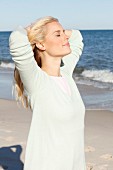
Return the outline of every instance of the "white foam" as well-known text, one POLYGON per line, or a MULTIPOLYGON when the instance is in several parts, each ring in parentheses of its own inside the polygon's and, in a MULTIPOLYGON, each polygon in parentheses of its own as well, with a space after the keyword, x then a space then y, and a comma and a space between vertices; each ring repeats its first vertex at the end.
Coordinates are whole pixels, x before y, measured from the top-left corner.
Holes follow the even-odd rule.
POLYGON ((86 70, 82 72, 82 76, 87 78, 91 78, 89 79, 94 80, 107 83, 113 83, 113 72, 112 72, 109 70, 86 70))
POLYGON ((1 62, 0 67, 5 68, 9 68, 14 69, 15 67, 14 63, 9 63, 1 62))

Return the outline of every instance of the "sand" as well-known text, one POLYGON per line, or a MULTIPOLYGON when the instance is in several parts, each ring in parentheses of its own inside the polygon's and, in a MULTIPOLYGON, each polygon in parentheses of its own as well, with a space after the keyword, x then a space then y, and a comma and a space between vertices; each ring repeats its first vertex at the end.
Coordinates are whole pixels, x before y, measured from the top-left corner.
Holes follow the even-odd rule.
MULTIPOLYGON (((0 170, 4 169, 13 170, 21 170, 23 169, 25 154, 26 143, 32 117, 32 113, 29 108, 29 110, 25 109, 21 106, 18 106, 16 102, 12 100, 6 100, 0 99, 0 170)), ((113 170, 113 112, 112 112, 105 110, 86 110, 85 123, 85 152, 86 158, 87 170, 113 170)))
POLYGON ((113 112, 108 111, 104 110, 88 110, 86 111, 85 122, 85 149, 87 166, 90 167, 88 170, 92 169, 93 170, 113 170, 113 112))

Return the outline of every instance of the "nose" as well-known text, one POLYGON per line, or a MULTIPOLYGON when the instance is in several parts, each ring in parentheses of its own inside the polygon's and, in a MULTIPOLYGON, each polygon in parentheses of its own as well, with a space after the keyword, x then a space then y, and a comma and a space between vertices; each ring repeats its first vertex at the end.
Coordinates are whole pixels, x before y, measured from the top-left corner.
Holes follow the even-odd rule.
POLYGON ((69 38, 69 36, 64 33, 64 40, 68 40, 69 38))
POLYGON ((68 38, 69 40, 69 36, 65 34, 67 40, 68 38))

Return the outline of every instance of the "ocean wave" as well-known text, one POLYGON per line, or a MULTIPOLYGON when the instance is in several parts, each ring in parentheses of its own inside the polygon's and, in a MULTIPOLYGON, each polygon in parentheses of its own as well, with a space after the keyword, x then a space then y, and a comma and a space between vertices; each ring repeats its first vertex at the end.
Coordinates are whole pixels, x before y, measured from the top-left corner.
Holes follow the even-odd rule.
POLYGON ((113 72, 112 72, 109 70, 84 70, 81 75, 82 76, 86 78, 88 78, 92 80, 101 82, 106 83, 113 83, 113 72))
MULTIPOLYGON (((81 67, 75 70, 77 71, 73 72, 77 75, 75 76, 77 80, 90 81, 92 80, 97 82, 108 83, 112 84, 113 82, 113 72, 112 72, 109 70, 86 70, 85 68, 81 67)), ((3 69, 7 70, 11 69, 9 70, 14 70, 15 66, 15 64, 11 62, 1 62, 0 64, 0 68, 3 69)))
POLYGON ((10 69, 14 69, 15 67, 14 63, 11 63, 1 62, 0 66, 1 68, 10 69))

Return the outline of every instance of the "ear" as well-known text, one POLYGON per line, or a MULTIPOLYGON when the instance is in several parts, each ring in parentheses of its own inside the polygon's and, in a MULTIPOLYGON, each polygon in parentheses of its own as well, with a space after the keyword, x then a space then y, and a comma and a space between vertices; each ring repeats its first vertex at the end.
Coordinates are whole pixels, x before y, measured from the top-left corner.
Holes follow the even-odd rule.
POLYGON ((44 51, 45 49, 45 47, 42 43, 38 42, 37 41, 36 46, 37 48, 44 51))

